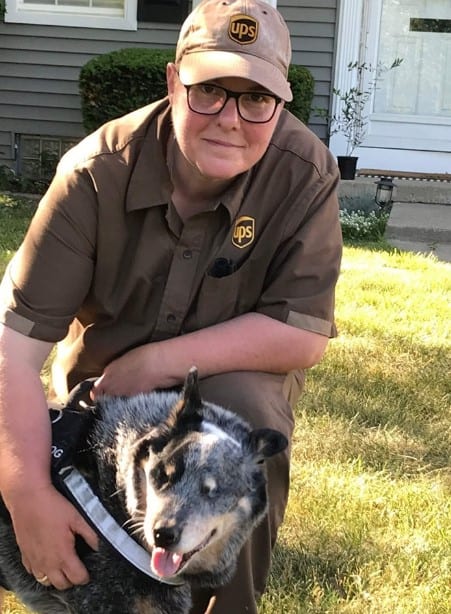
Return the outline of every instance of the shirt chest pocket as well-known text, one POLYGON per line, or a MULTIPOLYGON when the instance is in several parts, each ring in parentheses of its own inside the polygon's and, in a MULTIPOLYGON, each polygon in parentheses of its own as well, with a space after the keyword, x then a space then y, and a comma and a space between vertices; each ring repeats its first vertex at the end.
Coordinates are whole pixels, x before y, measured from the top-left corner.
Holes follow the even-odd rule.
POLYGON ((222 322, 247 312, 255 310, 262 291, 264 274, 258 272, 252 262, 247 262, 237 270, 227 275, 217 277, 207 274, 203 277, 197 296, 193 312, 195 323, 195 328, 202 328, 222 322))

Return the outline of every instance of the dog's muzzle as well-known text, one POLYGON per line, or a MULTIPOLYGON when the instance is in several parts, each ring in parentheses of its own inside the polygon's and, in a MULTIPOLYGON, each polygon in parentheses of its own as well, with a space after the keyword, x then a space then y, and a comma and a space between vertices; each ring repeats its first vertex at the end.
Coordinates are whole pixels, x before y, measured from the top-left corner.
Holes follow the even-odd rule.
POLYGON ((69 496, 94 528, 127 560, 144 574, 159 582, 175 586, 180 586, 186 582, 180 578, 162 577, 152 571, 151 566, 152 562, 150 554, 129 536, 106 510, 87 482, 76 468, 69 466, 60 470, 59 476, 69 496))

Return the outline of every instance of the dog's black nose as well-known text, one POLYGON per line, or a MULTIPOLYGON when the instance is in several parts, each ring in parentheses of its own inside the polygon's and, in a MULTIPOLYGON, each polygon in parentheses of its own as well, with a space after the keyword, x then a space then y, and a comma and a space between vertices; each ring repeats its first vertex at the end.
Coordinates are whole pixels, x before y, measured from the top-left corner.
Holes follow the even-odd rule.
POLYGON ((179 533, 175 527, 158 527, 160 528, 155 528, 153 532, 154 536, 154 541, 156 546, 166 548, 174 544, 178 541, 180 536, 179 533))

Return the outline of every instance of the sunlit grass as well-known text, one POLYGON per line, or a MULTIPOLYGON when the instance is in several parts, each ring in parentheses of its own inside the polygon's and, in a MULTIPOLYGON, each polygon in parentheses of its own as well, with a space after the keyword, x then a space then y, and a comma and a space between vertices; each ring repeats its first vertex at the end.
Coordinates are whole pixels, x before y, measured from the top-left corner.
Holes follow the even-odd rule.
POLYGON ((363 248, 346 248, 337 295, 337 319, 340 336, 331 343, 324 361, 310 372, 304 396, 298 406, 293 458, 291 495, 286 521, 280 535, 268 593, 263 600, 261 614, 286 613, 446 614, 451 611, 451 387, 450 379, 451 349, 451 266, 429 257, 403 253, 370 250, 363 248))
POLYGON ((9 259, 20 244, 29 222, 31 216, 36 207, 36 200, 32 200, 25 198, 17 198, 13 196, 0 193, 0 266, 4 266, 9 259))
MULTIPOLYGON (((429 257, 364 246, 346 248, 337 293, 337 320, 340 336, 330 343, 325 359, 308 374, 305 392, 298 405, 293 454, 291 494, 285 522, 281 530, 268 591, 261 603, 260 614, 448 614, 451 610, 451 386, 451 266, 429 257)), ((11 236, 4 244, 0 239, 0 256, 5 263, 19 242, 11 236)), ((11 597, 3 612, 10 614, 27 614, 11 597)))

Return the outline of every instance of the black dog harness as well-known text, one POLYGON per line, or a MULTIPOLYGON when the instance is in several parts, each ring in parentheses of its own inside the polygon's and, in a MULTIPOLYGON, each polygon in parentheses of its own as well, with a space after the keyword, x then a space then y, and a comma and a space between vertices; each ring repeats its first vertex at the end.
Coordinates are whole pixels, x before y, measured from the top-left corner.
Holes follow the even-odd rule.
MULTIPOLYGON (((105 508, 84 477, 72 464, 74 456, 79 450, 80 442, 85 442, 88 433, 93 426, 95 420, 100 419, 96 414, 95 407, 86 403, 83 398, 87 398, 95 380, 86 380, 77 386, 71 393, 66 406, 62 409, 50 409, 49 414, 52 426, 51 468, 52 480, 55 487, 74 504, 94 529, 122 556, 141 572, 159 582, 175 586, 181 586, 185 582, 178 578, 168 579, 159 577, 151 571, 151 559, 149 553, 132 538, 116 521, 105 508)), ((9 513, 0 497, 0 516, 10 522, 9 513)), ((7 583, 0 573, 0 586, 8 588, 7 583)))

